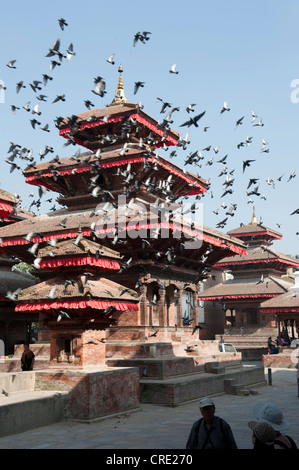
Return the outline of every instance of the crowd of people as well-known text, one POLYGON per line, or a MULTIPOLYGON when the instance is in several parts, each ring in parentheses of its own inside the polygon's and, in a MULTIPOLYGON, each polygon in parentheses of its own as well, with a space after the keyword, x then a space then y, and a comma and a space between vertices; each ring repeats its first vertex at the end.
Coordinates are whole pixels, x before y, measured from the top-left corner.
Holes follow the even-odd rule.
POLYGON ((286 346, 290 346, 291 342, 291 341, 285 328, 283 328, 280 334, 280 336, 277 336, 276 340, 274 341, 271 336, 268 339, 267 346, 268 350, 268 354, 278 354, 280 351, 280 347, 286 346))

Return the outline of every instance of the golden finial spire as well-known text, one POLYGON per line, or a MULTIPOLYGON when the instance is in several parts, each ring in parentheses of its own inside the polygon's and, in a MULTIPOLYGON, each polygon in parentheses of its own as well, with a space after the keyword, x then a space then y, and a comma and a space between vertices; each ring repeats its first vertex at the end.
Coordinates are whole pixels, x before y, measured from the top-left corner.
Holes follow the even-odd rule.
POLYGON ((112 106, 121 104, 128 101, 125 96, 124 89, 123 81, 122 76, 123 68, 121 64, 118 69, 119 75, 117 86, 114 98, 110 105, 107 106, 112 106))
POLYGON ((255 210, 255 206, 253 206, 253 212, 251 224, 253 225, 257 225, 258 223, 257 219, 256 218, 255 210))

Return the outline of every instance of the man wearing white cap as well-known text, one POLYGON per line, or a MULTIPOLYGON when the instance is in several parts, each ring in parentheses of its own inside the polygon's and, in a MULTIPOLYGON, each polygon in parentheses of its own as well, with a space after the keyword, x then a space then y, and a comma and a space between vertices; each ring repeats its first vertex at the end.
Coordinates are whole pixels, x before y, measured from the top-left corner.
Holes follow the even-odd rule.
POLYGON ((228 423, 223 419, 215 415, 215 403, 209 398, 203 398, 199 404, 200 411, 202 415, 202 418, 196 421, 192 426, 186 446, 187 449, 236 449, 238 448, 231 429, 228 423))

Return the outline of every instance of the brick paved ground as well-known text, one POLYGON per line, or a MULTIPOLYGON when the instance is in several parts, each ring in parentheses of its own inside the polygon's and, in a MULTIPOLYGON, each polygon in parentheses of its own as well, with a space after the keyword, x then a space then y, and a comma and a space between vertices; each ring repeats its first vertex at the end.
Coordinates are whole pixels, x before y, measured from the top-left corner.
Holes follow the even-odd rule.
MULTIPOLYGON (((191 403, 172 408, 142 404, 140 410, 133 413, 116 416, 91 424, 68 422, 60 422, 53 425, 42 427, 19 434, 0 438, 0 449, 7 449, 130 449, 184 449, 191 425, 199 416, 198 400, 191 403)), ((254 419, 253 408, 256 403, 273 402, 283 411, 284 417, 291 423, 287 433, 292 436, 299 447, 299 399, 297 395, 297 388, 296 371, 288 369, 272 369, 272 385, 267 385, 257 388, 259 395, 239 396, 223 394, 215 397, 216 413, 228 421, 235 436, 239 449, 252 449, 251 438, 251 432, 247 425, 249 420, 254 419)), ((267 368, 265 372, 267 380, 267 368)))

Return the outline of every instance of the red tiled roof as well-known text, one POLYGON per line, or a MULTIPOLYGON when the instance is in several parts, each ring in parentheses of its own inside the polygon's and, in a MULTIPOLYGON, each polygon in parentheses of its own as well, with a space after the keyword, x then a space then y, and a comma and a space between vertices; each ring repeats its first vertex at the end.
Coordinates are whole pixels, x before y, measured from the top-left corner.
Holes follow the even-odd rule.
POLYGON ((297 294, 290 288, 288 292, 283 294, 279 296, 274 299, 270 299, 261 303, 260 306, 260 313, 282 313, 295 312, 299 312, 299 295, 298 291, 297 294))
MULTIPOLYGON (((31 243, 36 243, 48 241, 54 238, 59 239, 66 239, 75 238, 78 234, 78 229, 80 225, 82 236, 87 237, 91 235, 93 231, 90 227, 92 223, 97 223, 96 232, 101 242, 101 237, 111 236, 115 229, 116 223, 113 211, 109 211, 105 217, 105 224, 103 224, 103 211, 99 210, 96 214, 93 210, 89 210, 74 212, 70 212, 64 209, 56 212, 35 217, 31 220, 24 220, 10 227, 4 227, 0 228, 0 234, 1 240, 0 247, 29 244, 24 238, 31 232, 38 232, 31 239, 31 243), (59 224, 65 222, 63 227, 59 224)), ((148 230, 151 228, 164 227, 172 232, 179 229, 182 234, 194 237, 216 246, 230 249, 232 253, 246 253, 245 245, 242 241, 238 240, 211 228, 195 223, 194 229, 188 228, 190 225, 187 220, 183 223, 181 217, 177 216, 173 217, 172 222, 156 223, 147 223, 150 219, 147 215, 141 216, 138 207, 127 216, 127 207, 119 208, 119 216, 122 220, 121 227, 127 234, 132 230, 148 230)))
POLYGON ((222 267, 247 265, 261 263, 266 264, 275 262, 283 264, 286 267, 294 267, 299 266, 299 260, 296 259, 279 252, 268 247, 256 247, 252 248, 248 247, 247 250, 247 255, 237 255, 232 258, 224 258, 221 262, 216 264, 214 267, 220 268, 222 267))
POLYGON ((244 279, 237 279, 229 280, 207 289, 199 294, 198 299, 201 300, 215 301, 221 299, 227 300, 231 299, 260 298, 272 297, 286 292, 288 288, 292 286, 293 284, 279 278, 275 278, 272 276, 264 277, 264 282, 259 283, 260 278, 244 279))
POLYGON ((243 225, 239 227, 228 232, 229 235, 239 238, 240 237, 270 235, 270 238, 280 239, 282 238, 282 234, 281 233, 276 231, 261 224, 249 224, 247 225, 243 225))
POLYGON ((139 302, 136 291, 128 290, 123 286, 115 282, 95 274, 87 277, 83 274, 74 276, 68 280, 66 274, 61 273, 60 277, 48 279, 21 291, 18 296, 18 303, 39 302, 44 301, 48 303, 77 299, 85 300, 94 299, 109 301, 139 302), (50 290, 56 286, 54 298, 49 298, 50 290), (71 281, 74 283, 68 283, 66 287, 66 281, 71 281))

